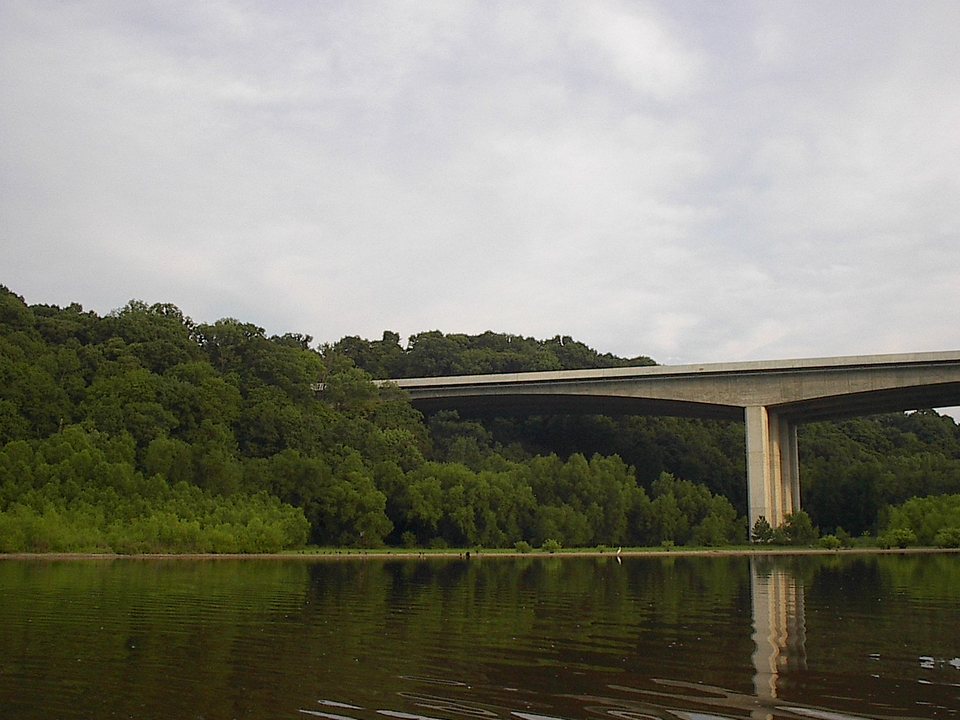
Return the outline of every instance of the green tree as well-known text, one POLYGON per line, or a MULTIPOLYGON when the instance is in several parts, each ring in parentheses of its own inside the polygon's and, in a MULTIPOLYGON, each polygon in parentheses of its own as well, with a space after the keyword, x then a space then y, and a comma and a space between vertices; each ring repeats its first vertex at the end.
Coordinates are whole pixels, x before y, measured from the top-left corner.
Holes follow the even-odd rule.
POLYGON ((784 516, 783 528, 789 543, 795 545, 807 545, 815 542, 819 534, 817 530, 814 526, 810 517, 805 511, 800 510, 784 516))
POLYGON ((163 405, 164 383, 162 378, 143 368, 135 368, 115 374, 98 376, 90 386, 82 408, 86 416, 98 430, 111 434, 127 432, 135 438, 139 447, 144 449, 156 437, 170 433, 177 426, 177 418, 163 405))
POLYGON ((123 308, 111 314, 107 321, 113 328, 113 332, 125 341, 131 353, 150 371, 159 374, 176 365, 195 361, 201 357, 201 351, 194 334, 194 324, 174 305, 167 303, 158 303, 149 306, 142 301, 132 300, 123 308))
POLYGON ((770 524, 764 516, 759 516, 754 524, 751 534, 751 540, 756 543, 766 544, 771 542, 773 538, 773 529, 770 524))

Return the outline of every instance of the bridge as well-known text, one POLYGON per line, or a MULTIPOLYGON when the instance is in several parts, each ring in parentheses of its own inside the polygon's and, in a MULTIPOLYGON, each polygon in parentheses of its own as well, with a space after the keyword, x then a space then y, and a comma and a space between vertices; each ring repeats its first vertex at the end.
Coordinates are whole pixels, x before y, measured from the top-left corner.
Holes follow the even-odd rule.
POLYGON ((784 516, 801 508, 797 427, 801 423, 881 413, 960 405, 960 351, 935 352, 671 366, 655 366, 402 379, 392 381, 407 392, 415 406, 427 413, 443 409, 507 414, 560 414, 659 415, 745 421, 749 527, 762 515, 775 527, 782 524, 784 516))

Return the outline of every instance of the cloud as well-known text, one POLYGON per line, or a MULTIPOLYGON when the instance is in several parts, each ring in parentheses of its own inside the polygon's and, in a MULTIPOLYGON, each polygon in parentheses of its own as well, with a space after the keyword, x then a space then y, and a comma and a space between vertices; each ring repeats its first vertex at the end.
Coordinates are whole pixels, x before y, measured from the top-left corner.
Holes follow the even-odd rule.
POLYGON ((960 159, 960 53, 952 36, 960 14, 955 3, 741 3, 724 6, 662 2, 465 2, 275 4, 241 2, 83 5, 6 2, 0 8, 0 227, 5 283, 32 302, 79 302, 105 313, 132 298, 174 302, 199 321, 236 316, 278 333, 297 330, 329 342, 349 333, 378 338, 382 330, 506 331, 541 337, 569 334, 603 351, 681 362, 941 349, 960 346, 954 311, 960 299, 956 168, 960 159))
POLYGON ((685 46, 677 33, 672 31, 663 17, 658 15, 651 5, 609 2, 575 4, 574 17, 570 18, 571 27, 606 63, 610 72, 603 74, 609 78, 618 78, 639 94, 659 101, 666 102, 693 92, 698 83, 700 71, 700 59, 695 52, 685 46))

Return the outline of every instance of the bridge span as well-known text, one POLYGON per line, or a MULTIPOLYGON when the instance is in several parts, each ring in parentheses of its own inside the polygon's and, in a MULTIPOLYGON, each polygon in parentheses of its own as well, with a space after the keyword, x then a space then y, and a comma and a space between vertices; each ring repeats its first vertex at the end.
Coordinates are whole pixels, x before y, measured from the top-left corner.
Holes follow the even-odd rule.
POLYGON ((800 509, 800 489, 797 426, 802 423, 880 413, 960 405, 960 351, 917 353, 783 360, 516 373, 391 380, 408 393, 414 405, 425 412, 447 409, 508 414, 553 414, 664 415, 716 419, 732 419, 745 421, 749 527, 762 515, 776 528, 786 515, 800 509))

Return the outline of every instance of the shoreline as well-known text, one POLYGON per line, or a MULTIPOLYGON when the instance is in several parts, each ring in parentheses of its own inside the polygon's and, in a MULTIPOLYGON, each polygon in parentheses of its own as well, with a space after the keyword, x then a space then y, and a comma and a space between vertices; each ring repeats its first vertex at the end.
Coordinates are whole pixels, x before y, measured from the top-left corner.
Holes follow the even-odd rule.
POLYGON ((399 550, 395 551, 373 549, 368 551, 354 549, 269 553, 156 553, 135 554, 64 552, 36 553, 0 553, 0 560, 65 561, 130 560, 238 560, 309 561, 313 562, 351 560, 457 560, 510 558, 542 559, 587 557, 592 558, 739 557, 840 556, 881 555, 960 554, 960 548, 913 547, 888 549, 875 547, 837 549, 776 547, 778 548, 680 549, 635 549, 618 551, 589 549, 579 550, 562 550, 552 553, 541 551, 522 553, 512 549, 496 550, 455 549, 420 551, 399 550))

